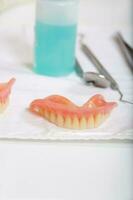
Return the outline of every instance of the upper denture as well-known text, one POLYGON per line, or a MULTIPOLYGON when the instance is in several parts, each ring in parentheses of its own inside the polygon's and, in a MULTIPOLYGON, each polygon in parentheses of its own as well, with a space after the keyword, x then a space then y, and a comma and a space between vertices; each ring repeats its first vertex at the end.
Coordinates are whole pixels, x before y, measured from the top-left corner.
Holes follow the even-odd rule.
POLYGON ((30 111, 44 117, 45 118, 49 121, 57 125, 58 126, 67 128, 78 129, 92 128, 97 127, 102 124, 109 115, 113 108, 117 106, 117 103, 113 102, 106 102, 103 97, 104 96, 98 95, 94 96, 82 106, 78 106, 73 103, 68 99, 64 97, 56 95, 52 95, 44 99, 39 99, 32 102, 30 106, 30 111))
POLYGON ((7 107, 8 99, 9 101, 9 96, 11 92, 11 89, 15 81, 15 79, 13 78, 11 79, 6 83, 1 83, 0 86, 0 113, 2 113, 5 109, 7 107))
POLYGON ((4 97, 9 95, 11 91, 11 89, 15 81, 15 79, 13 78, 11 79, 6 83, 1 83, 0 86, 0 97, 4 97))

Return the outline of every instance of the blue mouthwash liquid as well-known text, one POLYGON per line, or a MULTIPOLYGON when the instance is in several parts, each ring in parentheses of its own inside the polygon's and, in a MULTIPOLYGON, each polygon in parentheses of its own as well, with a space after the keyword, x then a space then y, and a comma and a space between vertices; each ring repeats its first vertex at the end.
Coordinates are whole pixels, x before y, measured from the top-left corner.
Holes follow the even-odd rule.
POLYGON ((35 57, 35 70, 37 73, 52 76, 57 76, 66 75, 70 73, 74 70, 75 62, 75 52, 76 34, 77 28, 76 24, 72 25, 56 25, 46 24, 42 22, 37 21, 36 26, 36 30, 35 57))

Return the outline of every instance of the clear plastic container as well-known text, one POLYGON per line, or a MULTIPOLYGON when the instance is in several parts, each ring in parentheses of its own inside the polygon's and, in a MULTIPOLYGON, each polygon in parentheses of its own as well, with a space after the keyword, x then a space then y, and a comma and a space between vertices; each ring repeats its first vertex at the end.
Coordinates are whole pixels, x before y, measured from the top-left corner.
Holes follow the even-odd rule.
POLYGON ((36 15, 35 38, 35 64, 34 68, 36 73, 52 76, 62 76, 66 75, 70 73, 74 70, 75 62, 75 54, 76 40, 77 28, 78 4, 78 0, 37 0, 36 15))

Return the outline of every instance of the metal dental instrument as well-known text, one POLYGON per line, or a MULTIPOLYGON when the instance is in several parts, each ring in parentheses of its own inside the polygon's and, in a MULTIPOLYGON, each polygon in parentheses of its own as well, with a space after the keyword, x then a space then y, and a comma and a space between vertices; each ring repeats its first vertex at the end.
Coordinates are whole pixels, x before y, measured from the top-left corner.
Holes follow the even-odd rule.
POLYGON ((104 88, 110 87, 110 82, 102 75, 98 73, 92 72, 84 72, 80 64, 76 58, 76 71, 80 77, 84 79, 86 83, 93 83, 93 85, 97 87, 104 88))
POLYGON ((133 48, 126 42, 121 34, 121 33, 118 32, 115 37, 115 39, 118 44, 121 51, 121 52, 125 58, 125 59, 127 62, 127 63, 129 66, 133 74, 133 48))
POLYGON ((96 68, 99 72, 101 74, 106 77, 107 80, 110 81, 111 85, 110 85, 112 89, 117 91, 118 92, 120 96, 119 101, 126 103, 133 104, 133 102, 127 101, 128 100, 123 100, 123 94, 120 89, 118 84, 115 80, 104 67, 92 52, 89 48, 88 46, 83 43, 81 43, 81 48, 82 50, 85 54, 91 61, 95 66, 96 68))

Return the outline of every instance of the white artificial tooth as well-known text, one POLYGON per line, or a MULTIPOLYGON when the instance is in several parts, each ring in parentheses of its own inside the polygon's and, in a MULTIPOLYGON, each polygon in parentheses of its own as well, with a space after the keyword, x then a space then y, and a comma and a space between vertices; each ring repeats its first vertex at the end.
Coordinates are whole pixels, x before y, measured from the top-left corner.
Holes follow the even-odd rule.
POLYGON ((87 127, 87 122, 85 118, 86 117, 82 117, 80 120, 80 129, 86 129, 87 127))
POLYGON ((79 120, 77 116, 74 116, 72 126, 73 129, 79 129, 79 120))
POLYGON ((56 122, 57 120, 57 125, 61 127, 65 126, 64 125, 64 118, 59 114, 58 113, 57 118, 56 122))
POLYGON ((46 109, 44 112, 44 114, 45 118, 49 120, 50 116, 50 114, 48 110, 46 109))
POLYGON ((105 120, 105 118, 103 112, 101 115, 101 125, 105 120))
POLYGON ((1 103, 0 106, 0 113, 3 113, 4 109, 5 111, 6 105, 3 103, 1 103))
POLYGON ((5 102, 6 103, 0 102, 0 113, 3 113, 7 107, 9 102, 8 98, 5 102))
POLYGON ((45 117, 45 113, 43 109, 40 109, 39 112, 40 115, 44 117, 45 117))
POLYGON ((90 115, 88 119, 88 128, 91 128, 89 129, 94 128, 95 122, 94 124, 94 119, 93 115, 90 115))
POLYGON ((56 123, 56 114, 53 112, 51 112, 50 115, 50 120, 52 123, 56 123))
POLYGON ((108 118, 110 114, 109 113, 105 113, 107 114, 104 114, 104 120, 108 119, 108 118))
POLYGON ((1 102, 0 104, 0 113, 4 112, 3 111, 3 106, 1 102))
POLYGON ((70 117, 71 116, 67 116, 65 119, 64 127, 67 128, 72 128, 72 121, 70 117))
POLYGON ((95 120, 95 128, 99 127, 101 125, 103 118, 103 117, 100 113, 96 115, 95 120))

